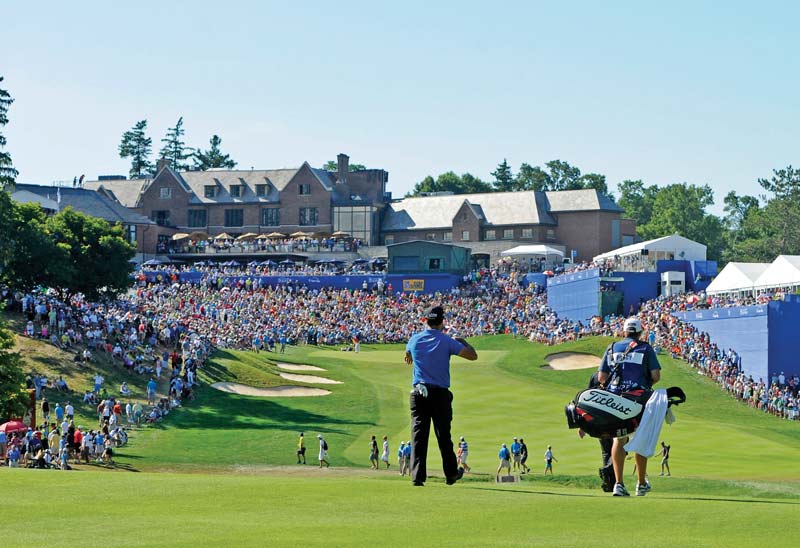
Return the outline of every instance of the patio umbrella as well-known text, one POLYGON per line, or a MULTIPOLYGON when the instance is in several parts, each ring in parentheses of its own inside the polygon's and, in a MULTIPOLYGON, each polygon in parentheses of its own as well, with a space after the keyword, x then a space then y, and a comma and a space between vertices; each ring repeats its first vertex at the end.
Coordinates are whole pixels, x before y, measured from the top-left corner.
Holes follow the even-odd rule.
POLYGON ((223 232, 221 234, 214 236, 213 240, 230 240, 233 238, 228 234, 223 232))
POLYGON ((349 237, 350 235, 349 233, 342 231, 336 231, 331 234, 331 236, 336 237, 349 237))
POLYGON ((301 231, 297 231, 299 232, 292 233, 290 236, 293 238, 306 238, 312 236, 312 234, 301 231))
POLYGON ((295 264, 294 261, 293 261, 289 259, 285 259, 285 260, 279 262, 279 264, 284 265, 293 265, 295 264))
POLYGON ((285 234, 278 232, 273 232, 268 234, 267 233, 267 238, 272 239, 279 239, 284 238, 287 236, 285 234))
POLYGON ((385 264, 387 260, 379 258, 374 258, 369 261, 370 264, 385 264))
POLYGON ((247 262, 247 266, 252 267, 258 266, 259 265, 258 261, 257 261, 254 260, 248 263, 247 262))
POLYGON ((0 426, 0 430, 8 434, 15 432, 26 431, 28 430, 29 426, 22 422, 17 420, 13 420, 8 422, 1 424, 0 426))
POLYGON ((207 263, 204 261, 198 261, 193 264, 196 266, 205 266, 211 263, 207 263))
POLYGON ((246 233, 237 237, 236 240, 239 241, 254 239, 258 237, 258 235, 254 233, 246 233))
POLYGON ((200 231, 194 231, 188 235, 190 239, 197 240, 205 240, 209 239, 209 235, 207 233, 200 231))
POLYGON ((190 238, 190 235, 185 233, 177 233, 172 236, 172 240, 175 241, 190 238))
POLYGON ((260 265, 258 266, 274 266, 278 264, 278 263, 269 259, 267 259, 258 264, 260 265))
POLYGON ((158 266, 164 264, 163 262, 157 259, 152 259, 143 263, 143 266, 158 266))
POLYGON ((221 263, 221 266, 242 266, 238 262, 234 260, 232 260, 225 262, 221 263))
POLYGON ((356 260, 352 261, 352 264, 365 264, 369 262, 368 260, 363 258, 358 258, 360 259, 354 259, 356 260))

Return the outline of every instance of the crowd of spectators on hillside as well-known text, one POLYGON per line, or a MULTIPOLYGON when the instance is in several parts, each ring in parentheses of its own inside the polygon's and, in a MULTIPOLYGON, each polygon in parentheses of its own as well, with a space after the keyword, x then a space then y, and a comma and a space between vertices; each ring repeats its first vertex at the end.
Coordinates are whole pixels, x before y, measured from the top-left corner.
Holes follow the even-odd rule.
MULTIPOLYGON (((187 398, 192 399, 198 369, 214 348, 272 350, 298 344, 329 345, 350 351, 356 342, 404 342, 420 328, 424 309, 434 304, 442 304, 447 312, 446 325, 450 333, 464 337, 504 333, 546 344, 555 344, 591 335, 617 336, 625 319, 619 316, 597 317, 585 323, 560 318, 549 308, 543 287, 520 283, 524 272, 513 268, 506 273, 495 268, 475 270, 464 278, 462 285, 445 294, 421 295, 400 292, 382 281, 359 289, 311 289, 300 283, 271 287, 230 279, 216 268, 203 269, 199 283, 182 283, 172 278, 179 270, 164 270, 164 278, 152 284, 140 278, 134 289, 111 304, 92 304, 75 295, 68 303, 59 302, 54 295, 4 292, 3 298, 26 317, 25 334, 41 337, 76 354, 76 363, 91 360, 100 352, 146 382, 149 378, 170 383, 164 398, 148 398, 149 406, 139 410, 137 422, 157 421, 187 398)), ((673 298, 660 298, 642 303, 639 313, 654 347, 685 360, 737 398, 762 411, 788 419, 798 419, 798 378, 779 375, 772 379, 753 379, 742 373, 740 356, 732 349, 720 349, 703 333, 674 317, 672 312, 702 308, 763 304, 775 295, 737 298, 691 294, 673 298)), ((33 378, 33 388, 58 389, 59 381, 33 378)), ((109 400, 106 391, 87 391, 88 400, 100 404, 109 400)), ((247 273, 246 267, 228 273, 247 273)), ((599 265, 585 264, 584 269, 599 265)))

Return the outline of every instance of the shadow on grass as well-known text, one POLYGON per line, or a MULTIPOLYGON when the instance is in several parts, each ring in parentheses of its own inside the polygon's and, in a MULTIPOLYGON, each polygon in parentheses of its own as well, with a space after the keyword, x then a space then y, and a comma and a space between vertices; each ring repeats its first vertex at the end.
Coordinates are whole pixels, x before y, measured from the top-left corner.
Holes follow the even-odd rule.
POLYGON ((330 415, 325 415, 289 406, 274 400, 220 393, 209 388, 200 391, 195 400, 171 414, 165 421, 150 426, 156 429, 194 429, 198 428, 213 429, 262 429, 279 427, 290 430, 305 430, 313 428, 321 432, 332 433, 346 433, 336 426, 348 425, 375 426, 375 421, 358 421, 330 415))

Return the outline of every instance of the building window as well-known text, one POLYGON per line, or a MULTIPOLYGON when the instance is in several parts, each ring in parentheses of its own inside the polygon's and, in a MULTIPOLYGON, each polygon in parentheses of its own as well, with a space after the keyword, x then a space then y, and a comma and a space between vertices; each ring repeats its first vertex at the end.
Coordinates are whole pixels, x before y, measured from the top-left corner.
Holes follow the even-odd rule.
POLYGON ((429 241, 435 241, 436 239, 436 234, 434 233, 430 233, 426 234, 426 240, 429 241))
POLYGON ((230 188, 230 193, 231 197, 241 197, 242 191, 242 186, 240 185, 231 185, 230 188))
POLYGON ((255 184, 256 190, 256 196, 259 197, 263 197, 267 196, 267 185, 265 184, 257 184, 256 186, 255 184))
POLYGON ((462 230, 462 236, 461 240, 464 241, 469 241, 470 239, 470 233, 468 230, 464 230, 463 232, 462 230))
POLYGON ((554 229, 547 229, 546 236, 546 238, 550 240, 555 239, 555 233, 554 229))
POLYGON ((452 232, 450 231, 448 231, 443 234, 443 241, 449 242, 452 241, 452 232))
POLYGON ((212 198, 216 197, 216 185, 207 185, 205 186, 204 187, 204 197, 207 198, 212 198))
POLYGON ((244 223, 243 222, 243 209, 225 209, 224 224, 225 227, 242 227, 244 223))
POLYGON ((299 213, 299 226, 312 226, 318 224, 318 208, 300 208, 299 213))
POLYGON ((207 210, 188 210, 187 226, 191 228, 203 227, 207 226, 207 210))
POLYGON ((300 195, 310 195, 311 193, 311 185, 309 184, 299 184, 298 186, 300 195))
POLYGON ((136 244, 137 242, 137 229, 136 225, 127 225, 126 228, 127 238, 129 243, 136 244))
POLYGON ((495 230, 486 230, 485 233, 485 240, 494 240, 496 239, 495 230))
POLYGON ((387 245, 392 245, 395 243, 395 239, 394 235, 388 235, 384 236, 384 244, 387 245))
POLYGON ((428 270, 440 270, 441 268, 441 259, 439 258, 432 258, 428 260, 428 270))
POLYGON ((157 225, 162 226, 170 226, 170 210, 158 210, 156 211, 152 211, 151 218, 157 225))
POLYGON ((172 195, 172 189, 169 187, 162 187, 158 190, 160 191, 159 193, 160 199, 171 199, 172 195))
POLYGON ((522 231, 522 238, 527 239, 532 239, 533 237, 533 229, 531 228, 523 228, 522 231))
POLYGON ((514 230, 512 229, 504 229, 503 234, 503 239, 513 239, 514 237, 514 230))
POLYGON ((277 208, 263 208, 261 211, 261 226, 280 226, 280 210, 277 208))

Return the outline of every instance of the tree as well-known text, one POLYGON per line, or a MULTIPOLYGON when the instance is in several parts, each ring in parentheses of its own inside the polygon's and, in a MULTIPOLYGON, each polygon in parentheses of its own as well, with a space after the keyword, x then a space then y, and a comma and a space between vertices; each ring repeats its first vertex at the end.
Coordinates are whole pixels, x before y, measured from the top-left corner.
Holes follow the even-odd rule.
POLYGON ((683 183, 669 185, 659 189, 653 202, 652 215, 648 223, 638 228, 641 236, 646 239, 652 239, 676 233, 706 245, 709 259, 715 260, 721 258, 727 234, 720 218, 706 212, 705 208, 713 204, 713 192, 707 185, 699 186, 683 183))
POLYGON ((151 175, 153 171, 153 165, 149 160, 152 147, 152 139, 146 136, 147 120, 141 120, 134 125, 132 129, 125 132, 122 136, 121 142, 118 149, 121 158, 131 158, 131 167, 129 173, 131 178, 140 178, 143 176, 151 175))
POLYGON ((19 354, 10 350, 14 345, 14 335, 6 326, 5 322, 0 319, 0 395, 0 419, 22 417, 26 410, 29 397, 25 390, 25 377, 21 365, 21 360, 19 354))
MULTIPOLYGON (((330 160, 323 165, 322 169, 332 172, 338 172, 338 164, 335 160, 330 160)), ((360 164, 349 164, 348 171, 351 172, 362 171, 367 169, 366 165, 360 164)))
POLYGON ((66 254, 56 246, 55 241, 46 229, 47 216, 37 203, 16 204, 11 201, 11 208, 7 207, 6 200, 0 195, 1 209, 8 222, 8 228, 13 236, 6 239, 9 246, 9 254, 3 263, 4 267, 0 273, 1 280, 18 289, 29 290, 39 286, 48 286, 54 274, 71 268, 66 254))
POLYGON ((587 189, 594 189, 605 195, 610 195, 607 187, 606 178, 604 175, 593 173, 589 173, 581 176, 578 181, 580 188, 587 189))
POLYGON ((579 168, 572 166, 568 163, 560 160, 554 160, 546 163, 549 172, 550 186, 548 190, 556 191, 569 190, 575 190, 583 188, 582 184, 580 180, 581 172, 579 168))
POLYGON ((515 180, 515 190, 521 190, 544 191, 548 190, 549 182, 549 175, 542 170, 539 166, 532 166, 524 162, 520 167, 515 180))
POLYGON ((238 164, 230 158, 230 155, 221 153, 219 146, 221 143, 221 138, 214 134, 210 140, 210 149, 206 151, 197 150, 194 154, 194 168, 203 171, 214 168, 223 168, 232 169, 238 164))
POLYGON ((640 180, 625 180, 617 186, 621 196, 616 203, 625 211, 626 217, 634 219, 639 227, 648 224, 652 216, 655 198, 659 190, 656 185, 647 186, 640 180))
POLYGON ((164 145, 159 153, 162 158, 168 160, 171 167, 176 171, 187 170, 190 166, 184 161, 193 156, 193 149, 191 147, 187 147, 182 139, 185 132, 183 128, 183 120, 181 116, 175 126, 168 129, 165 137, 161 141, 164 145))
POLYGON ((451 171, 440 174, 435 180, 432 176, 428 176, 415 186, 407 196, 418 196, 429 193, 440 192, 451 192, 454 194, 467 194, 492 192, 492 186, 471 174, 466 173, 460 176, 451 171))
POLYGON ((492 183, 495 190, 501 192, 506 192, 514 190, 515 184, 513 175, 506 159, 504 159, 502 163, 498 164, 497 169, 493 172, 491 174, 496 180, 492 183))
MULTIPOLYGON (((2 148, 6 146, 6 139, 0 132, 0 191, 7 187, 13 186, 18 172, 14 169, 11 157, 9 153, 3 151, 2 148)), ((13 99, 7 90, 0 88, 0 129, 9 122, 7 115, 8 111, 13 99)), ((0 84, 5 78, 0 76, 0 84)))
POLYGON ((131 260, 135 254, 135 247, 125 239, 124 228, 120 225, 111 225, 105 220, 85 215, 69 207, 48 220, 48 228, 61 252, 66 254, 67 264, 72 266, 53 273, 49 285, 57 289, 65 296, 76 293, 82 293, 90 299, 96 299, 103 295, 112 297, 130 287, 131 260))

